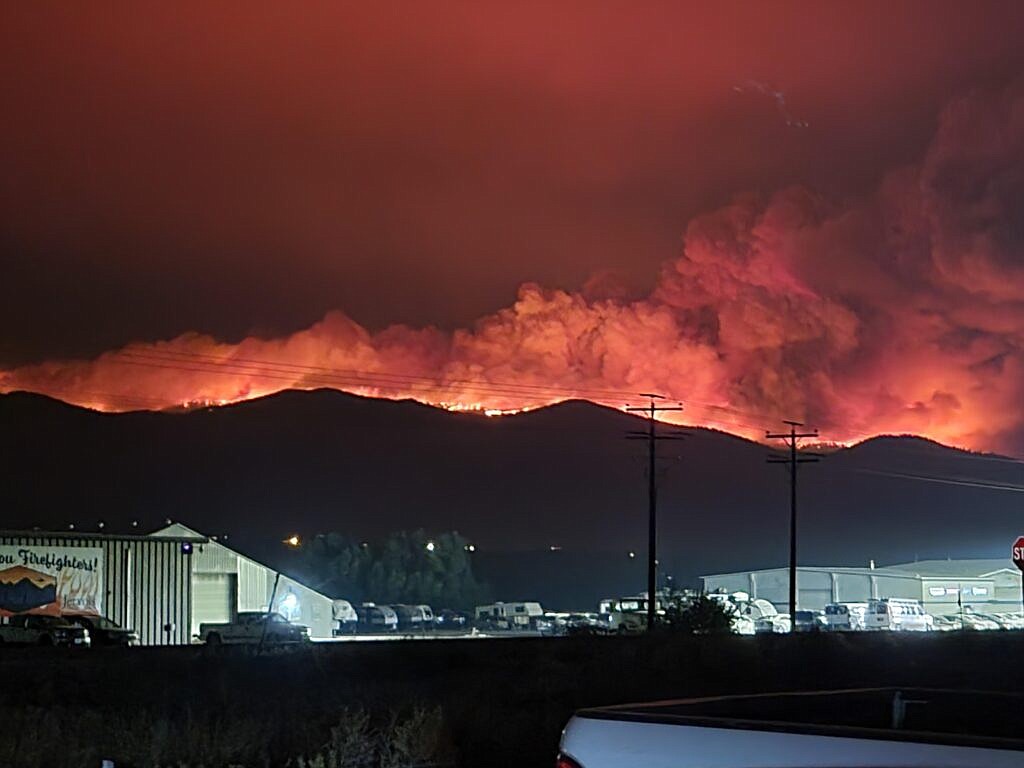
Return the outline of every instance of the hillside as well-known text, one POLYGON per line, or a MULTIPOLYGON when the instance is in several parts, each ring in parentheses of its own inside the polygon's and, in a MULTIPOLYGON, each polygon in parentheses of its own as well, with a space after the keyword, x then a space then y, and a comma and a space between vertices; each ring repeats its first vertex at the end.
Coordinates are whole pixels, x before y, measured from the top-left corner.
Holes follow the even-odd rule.
MULTIPOLYGON (((534 596, 556 603, 588 603, 604 594, 642 588, 646 531, 645 444, 624 439, 624 433, 642 424, 633 415, 583 402, 570 402, 521 415, 496 418, 450 413, 414 403, 369 399, 327 390, 285 393, 236 405, 178 413, 101 414, 22 392, 0 397, 0 425, 4 449, 0 499, 7 528, 95 528, 102 519, 110 530, 155 528, 170 517, 212 534, 228 533, 235 547, 270 557, 285 533, 337 530, 368 539, 400 528, 456 529, 477 543, 479 567, 506 599, 534 596)), ((1024 485, 1024 464, 947 448, 915 437, 876 438, 801 469, 801 563, 858 564, 947 556, 999 556, 1021 528, 1018 493, 973 485, 1024 485)), ((785 468, 766 464, 767 447, 722 433, 693 428, 685 441, 666 443, 660 488, 663 567, 681 582, 708 572, 782 564, 786 557, 788 495, 785 468)))

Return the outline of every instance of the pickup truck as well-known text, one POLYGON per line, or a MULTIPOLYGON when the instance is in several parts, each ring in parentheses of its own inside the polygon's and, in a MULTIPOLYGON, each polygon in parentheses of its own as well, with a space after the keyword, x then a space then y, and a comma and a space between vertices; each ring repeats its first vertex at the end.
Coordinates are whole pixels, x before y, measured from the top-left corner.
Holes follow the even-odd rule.
POLYGON ((200 640, 210 645, 231 644, 258 644, 262 641, 267 644, 301 643, 309 640, 309 627, 290 623, 279 613, 253 612, 240 612, 235 621, 220 623, 201 623, 199 629, 200 640))
POLYGON ((72 623, 66 619, 58 616, 38 615, 16 615, 6 618, 0 626, 0 644, 7 644, 82 647, 89 647, 91 639, 87 629, 72 623))
POLYGON ((1019 726, 1019 715, 1024 709, 1024 695, 965 691, 884 688, 820 692, 783 693, 667 701, 577 711, 563 731, 557 763, 559 768, 830 768, 1006 768, 1024 765, 1024 745, 1019 726))

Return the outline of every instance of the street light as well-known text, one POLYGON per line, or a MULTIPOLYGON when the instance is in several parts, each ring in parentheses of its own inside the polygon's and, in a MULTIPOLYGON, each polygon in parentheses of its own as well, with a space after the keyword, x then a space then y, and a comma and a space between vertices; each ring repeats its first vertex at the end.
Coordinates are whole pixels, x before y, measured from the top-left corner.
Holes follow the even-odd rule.
POLYGON ((297 548, 301 546, 301 538, 296 534, 294 534, 283 540, 283 543, 292 548, 297 548))
POLYGON ((465 547, 466 551, 473 553, 476 549, 474 544, 469 544, 465 547))
POLYGON ((429 552, 434 552, 435 550, 435 543, 432 541, 428 541, 425 546, 426 550, 429 552))

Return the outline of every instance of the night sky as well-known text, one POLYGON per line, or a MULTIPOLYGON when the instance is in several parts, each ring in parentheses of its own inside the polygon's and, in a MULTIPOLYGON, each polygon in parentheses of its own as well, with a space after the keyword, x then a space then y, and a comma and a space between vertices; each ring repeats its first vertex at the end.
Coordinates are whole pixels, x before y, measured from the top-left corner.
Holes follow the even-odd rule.
POLYGON ((519 408, 576 394, 605 402, 652 388, 691 403, 687 418, 752 434, 777 417, 805 418, 842 442, 881 432, 915 432, 958 445, 1015 452, 1024 451, 1024 45, 1024 5, 1016 3, 486 3, 333 3, 254 7, 250 4, 79 6, 19 2, 0 9, 0 154, 0 327, 0 391, 28 389, 107 410, 240 400, 287 386, 327 386, 465 407, 519 408), (377 379, 316 380, 342 369, 377 379), (249 368, 214 369, 225 359, 245 359, 249 368), (142 358, 116 359, 127 344, 142 358))

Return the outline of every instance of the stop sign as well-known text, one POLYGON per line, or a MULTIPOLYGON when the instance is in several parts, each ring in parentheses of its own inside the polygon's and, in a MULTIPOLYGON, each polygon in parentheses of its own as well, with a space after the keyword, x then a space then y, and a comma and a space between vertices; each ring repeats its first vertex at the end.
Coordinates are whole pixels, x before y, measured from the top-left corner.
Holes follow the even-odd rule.
POLYGON ((1013 545, 1012 552, 1012 559, 1014 563, 1020 570, 1024 571, 1024 536, 1019 536, 1013 545))

